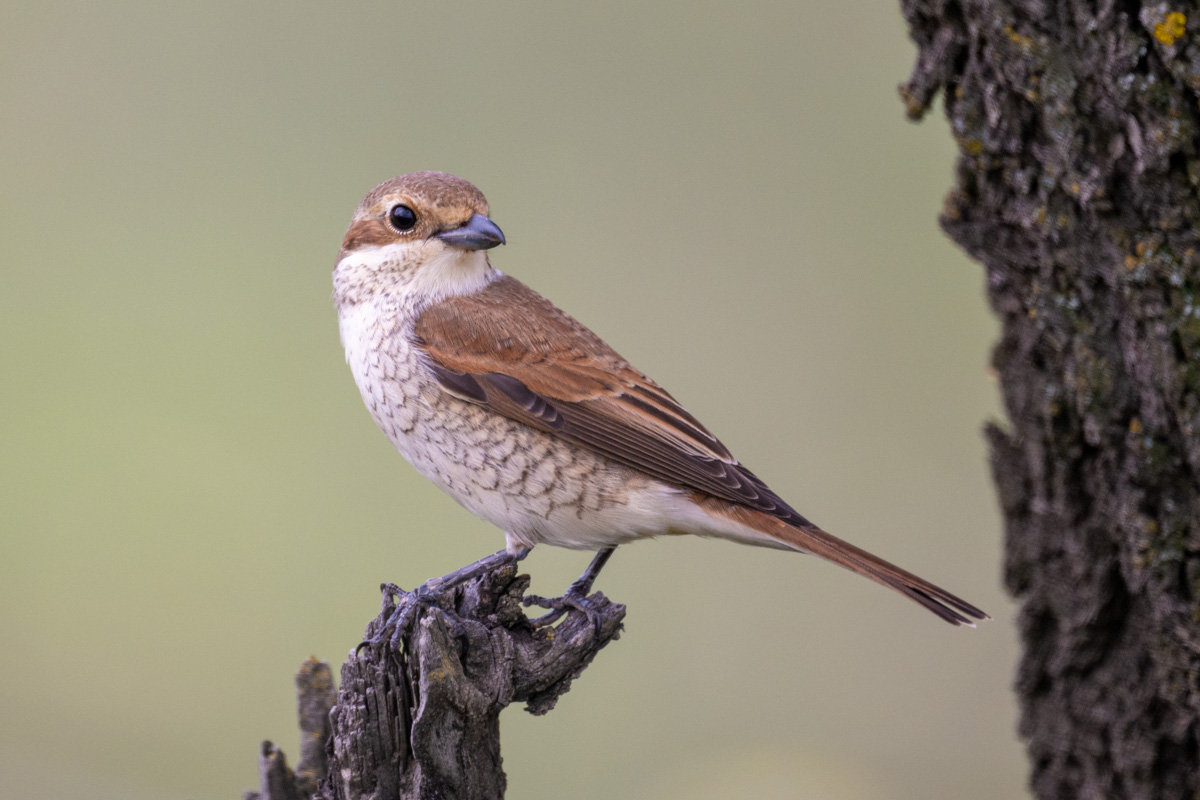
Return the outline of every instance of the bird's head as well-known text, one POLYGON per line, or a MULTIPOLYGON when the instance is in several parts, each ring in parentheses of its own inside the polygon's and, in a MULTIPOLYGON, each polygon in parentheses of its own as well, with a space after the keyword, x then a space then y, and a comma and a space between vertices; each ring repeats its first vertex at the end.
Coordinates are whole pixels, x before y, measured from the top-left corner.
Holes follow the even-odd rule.
POLYGON ((334 273, 335 295, 338 303, 358 302, 380 291, 398 292, 419 301, 431 302, 450 295, 468 293, 483 287, 494 275, 484 251, 506 242, 501 230, 488 216, 488 202, 473 184, 447 173, 426 171, 401 175, 375 187, 358 206, 347 229, 334 273))

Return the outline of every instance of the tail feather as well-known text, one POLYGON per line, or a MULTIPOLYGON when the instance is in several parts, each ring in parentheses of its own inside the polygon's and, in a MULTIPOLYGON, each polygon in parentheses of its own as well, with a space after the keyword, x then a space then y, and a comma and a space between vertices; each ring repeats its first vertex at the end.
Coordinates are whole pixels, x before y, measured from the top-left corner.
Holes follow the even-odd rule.
POLYGON ((798 527, 759 511, 712 497, 696 497, 697 502, 707 513, 737 522, 798 550, 812 554, 870 579, 911 599, 950 624, 975 627, 974 619, 991 619, 986 613, 947 591, 862 549, 840 539, 814 526, 798 527))

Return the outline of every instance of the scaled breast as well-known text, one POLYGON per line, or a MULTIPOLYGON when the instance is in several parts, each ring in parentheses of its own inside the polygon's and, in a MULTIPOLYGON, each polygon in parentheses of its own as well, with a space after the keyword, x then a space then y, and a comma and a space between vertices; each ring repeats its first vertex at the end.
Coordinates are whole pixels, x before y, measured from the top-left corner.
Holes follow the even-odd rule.
POLYGON ((417 361, 418 355, 406 337, 404 318, 398 304, 382 303, 362 303, 342 308, 339 319, 342 339, 347 361, 366 406, 377 425, 406 456, 405 441, 415 428, 420 407, 419 396, 427 381, 417 361))

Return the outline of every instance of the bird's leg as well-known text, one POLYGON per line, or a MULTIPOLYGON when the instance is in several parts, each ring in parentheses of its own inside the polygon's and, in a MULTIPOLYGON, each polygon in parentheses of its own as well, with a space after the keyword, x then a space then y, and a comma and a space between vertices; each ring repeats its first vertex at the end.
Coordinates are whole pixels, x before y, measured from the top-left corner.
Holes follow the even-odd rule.
POLYGON ((599 550, 583 574, 569 586, 565 594, 557 598, 545 598, 534 595, 527 596, 524 600, 526 607, 535 605, 551 610, 546 614, 531 621, 539 627, 553 624, 571 609, 581 610, 591 620, 599 636, 599 617, 588 601, 587 597, 597 576, 616 550, 615 545, 599 550))
POLYGON ((615 551, 615 545, 599 550, 584 572, 567 590, 567 595, 576 594, 583 597, 590 594, 592 586, 598 575, 615 551))
POLYGON ((431 579, 415 589, 414 592, 421 600, 432 601, 439 595, 461 584, 506 565, 516 563, 524 559, 530 553, 530 548, 524 548, 514 552, 504 549, 441 577, 431 579))
POLYGON ((380 586, 383 596, 383 608, 380 615, 391 613, 382 624, 378 632, 369 640, 359 645, 378 644, 386 640, 392 648, 396 648, 403 638, 421 606, 435 604, 445 592, 468 581, 507 565, 524 559, 530 551, 527 547, 514 552, 502 550, 441 577, 428 580, 408 594, 395 584, 385 583, 380 586), (393 602, 393 597, 400 597, 399 603, 393 602))

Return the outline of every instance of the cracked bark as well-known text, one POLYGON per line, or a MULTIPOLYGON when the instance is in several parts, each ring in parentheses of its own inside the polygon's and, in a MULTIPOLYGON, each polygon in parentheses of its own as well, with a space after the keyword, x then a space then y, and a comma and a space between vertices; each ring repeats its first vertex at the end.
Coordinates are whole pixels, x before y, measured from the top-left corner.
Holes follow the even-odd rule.
POLYGON ((529 579, 510 564, 446 593, 436 607, 422 606, 409 594, 385 595, 383 612, 367 627, 365 638, 371 640, 404 610, 414 614, 397 647, 368 643, 351 653, 341 669, 341 686, 334 699, 329 666, 310 658, 298 675, 302 760, 293 774, 280 751, 268 741, 261 746, 259 792, 246 792, 244 800, 496 800, 504 796, 506 781, 500 756, 499 713, 509 704, 522 701, 535 716, 549 712, 601 649, 619 636, 626 608, 597 593, 587 599, 590 614, 574 608, 554 627, 533 627, 522 609, 529 579))
POLYGON ((1016 683, 1034 794, 1041 798, 1191 798, 1200 796, 1200 422, 1200 218, 1197 96, 1200 92, 1200 11, 1196 5, 1104 0, 901 0, 919 54, 910 81, 900 89, 912 119, 921 118, 939 90, 960 152, 955 186, 940 216, 943 229, 985 268, 988 298, 1003 327, 993 359, 1010 425, 988 427, 993 471, 1005 522, 1005 584, 1018 602, 1023 651, 1016 683))

